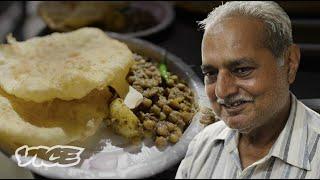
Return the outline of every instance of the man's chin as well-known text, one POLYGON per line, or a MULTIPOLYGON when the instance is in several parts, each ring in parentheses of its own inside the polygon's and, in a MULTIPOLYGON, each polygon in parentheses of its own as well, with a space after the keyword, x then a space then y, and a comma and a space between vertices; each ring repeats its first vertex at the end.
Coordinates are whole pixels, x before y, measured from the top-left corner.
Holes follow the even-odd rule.
POLYGON ((238 116, 233 116, 223 117, 221 118, 226 124, 229 128, 234 129, 241 131, 246 131, 246 130, 248 127, 249 120, 247 116, 243 115, 236 115, 238 116))

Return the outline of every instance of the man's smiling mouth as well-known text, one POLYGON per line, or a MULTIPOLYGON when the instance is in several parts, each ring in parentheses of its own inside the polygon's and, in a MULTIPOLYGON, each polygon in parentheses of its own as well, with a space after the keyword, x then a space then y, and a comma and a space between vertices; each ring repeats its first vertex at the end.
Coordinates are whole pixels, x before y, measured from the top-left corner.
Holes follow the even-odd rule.
POLYGON ((235 108, 245 103, 249 102, 250 101, 245 101, 239 100, 241 101, 237 101, 233 103, 229 104, 223 104, 221 105, 227 108, 235 108))
POLYGON ((229 116, 233 116, 241 114, 242 111, 246 108, 249 103, 253 102, 254 101, 250 101, 240 100, 232 103, 224 104, 220 104, 222 107, 226 112, 229 116))

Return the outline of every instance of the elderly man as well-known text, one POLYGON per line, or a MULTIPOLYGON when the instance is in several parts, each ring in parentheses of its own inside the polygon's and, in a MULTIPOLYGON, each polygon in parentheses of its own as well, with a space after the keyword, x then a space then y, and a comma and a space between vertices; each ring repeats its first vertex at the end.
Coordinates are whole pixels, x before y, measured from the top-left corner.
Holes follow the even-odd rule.
POLYGON ((202 44, 202 69, 205 76, 205 88, 215 114, 222 120, 207 127, 193 139, 189 146, 185 159, 181 163, 175 178, 320 178, 320 116, 297 100, 289 89, 290 84, 294 82, 300 59, 300 51, 297 45, 293 44, 292 36, 291 23, 288 16, 279 5, 273 2, 253 2, 229 2, 214 9, 205 20, 200 23, 205 29, 202 44))

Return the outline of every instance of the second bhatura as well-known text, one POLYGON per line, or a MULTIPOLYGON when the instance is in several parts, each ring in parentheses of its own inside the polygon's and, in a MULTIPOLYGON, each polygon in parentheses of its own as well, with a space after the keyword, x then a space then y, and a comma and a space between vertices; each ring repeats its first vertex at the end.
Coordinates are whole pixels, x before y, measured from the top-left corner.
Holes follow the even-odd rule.
POLYGON ((0 135, 1 147, 11 152, 23 145, 35 146, 40 145, 50 146, 67 144, 77 141, 81 141, 94 134, 101 125, 106 124, 117 134, 133 142, 148 137, 153 139, 157 147, 165 147, 169 144, 178 142, 184 131, 189 125, 198 108, 195 102, 193 93, 186 83, 181 80, 174 73, 167 72, 167 79, 163 78, 157 64, 148 57, 144 57, 133 52, 123 43, 108 36, 102 31, 96 28, 83 28, 67 33, 55 33, 42 37, 36 37, 23 42, 18 42, 12 37, 8 37, 8 44, 0 44, 0 135), (125 100, 129 93, 129 89, 134 90, 136 94, 141 95, 139 103, 134 107, 128 107, 125 100))

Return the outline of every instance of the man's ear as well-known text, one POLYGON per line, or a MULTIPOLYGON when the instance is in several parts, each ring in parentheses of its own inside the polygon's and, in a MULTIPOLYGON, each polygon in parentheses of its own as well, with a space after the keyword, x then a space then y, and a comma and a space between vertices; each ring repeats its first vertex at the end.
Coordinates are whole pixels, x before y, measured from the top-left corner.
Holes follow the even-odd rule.
POLYGON ((288 79, 288 83, 291 84, 294 82, 299 65, 300 61, 300 49, 298 45, 294 44, 293 43, 290 47, 289 45, 287 56, 288 70, 287 74, 288 79))

